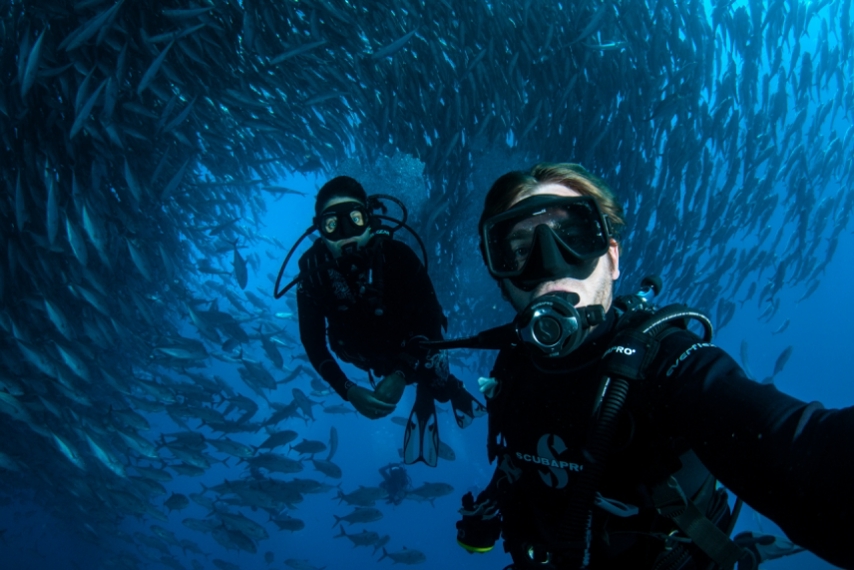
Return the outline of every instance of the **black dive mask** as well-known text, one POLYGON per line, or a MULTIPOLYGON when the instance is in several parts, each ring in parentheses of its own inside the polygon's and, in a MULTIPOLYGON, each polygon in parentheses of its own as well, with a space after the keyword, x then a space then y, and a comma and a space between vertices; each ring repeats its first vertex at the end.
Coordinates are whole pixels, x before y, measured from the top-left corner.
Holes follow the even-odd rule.
POLYGON ((491 275, 497 279, 508 278, 520 290, 531 291, 541 283, 566 277, 582 280, 591 275, 600 257, 609 251, 611 232, 608 218, 604 216, 593 198, 588 196, 572 197, 549 195, 538 195, 524 199, 509 210, 486 221, 483 227, 482 239, 485 247, 487 265, 491 275))
POLYGON ((365 207, 360 203, 352 201, 347 201, 327 207, 319 216, 315 217, 314 222, 322 237, 333 242, 356 237, 363 235, 369 227, 369 217, 365 207))
POLYGON ((555 292, 540 296, 530 303, 523 311, 519 313, 513 323, 518 337, 534 357, 545 357, 549 359, 558 359, 567 356, 582 344, 593 327, 605 321, 605 310, 600 304, 577 308, 573 305, 580 299, 576 293, 555 292))

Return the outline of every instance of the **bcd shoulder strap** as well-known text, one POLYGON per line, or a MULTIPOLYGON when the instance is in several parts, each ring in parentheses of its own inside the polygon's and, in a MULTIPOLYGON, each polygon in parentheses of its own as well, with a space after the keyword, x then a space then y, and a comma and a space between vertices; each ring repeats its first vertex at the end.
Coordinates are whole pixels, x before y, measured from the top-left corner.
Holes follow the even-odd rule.
MULTIPOLYGON (((656 511, 664 517, 672 520, 687 538, 702 551, 721 569, 732 569, 736 563, 748 556, 745 550, 734 543, 724 531, 712 522, 693 500, 687 498, 675 477, 672 476, 652 489, 652 497, 656 511)), ((701 492, 708 491, 707 486, 711 485, 714 490, 715 480, 711 475, 701 492)))

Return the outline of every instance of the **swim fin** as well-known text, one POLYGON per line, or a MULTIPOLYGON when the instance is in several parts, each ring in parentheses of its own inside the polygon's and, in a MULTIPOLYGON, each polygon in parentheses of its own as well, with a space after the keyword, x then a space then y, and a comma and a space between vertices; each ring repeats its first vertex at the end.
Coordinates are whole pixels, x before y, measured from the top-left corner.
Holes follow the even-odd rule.
POLYGON ((426 385, 417 383, 416 399, 408 420, 404 436, 403 458, 405 463, 410 465, 420 461, 432 467, 436 466, 438 462, 439 437, 437 417, 432 393, 426 385))
POLYGON ((460 428, 464 428, 469 426, 475 418, 483 416, 487 413, 485 406, 472 396, 465 388, 461 381, 457 380, 458 384, 458 388, 452 395, 450 399, 453 409, 455 418, 457 423, 460 428))

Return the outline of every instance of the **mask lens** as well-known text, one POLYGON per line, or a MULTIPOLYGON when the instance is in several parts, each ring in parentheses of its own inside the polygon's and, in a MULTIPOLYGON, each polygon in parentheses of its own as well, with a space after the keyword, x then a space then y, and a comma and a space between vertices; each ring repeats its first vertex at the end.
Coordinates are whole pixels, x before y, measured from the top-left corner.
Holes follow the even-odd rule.
POLYGON ((603 255, 608 247, 608 242, 599 212, 593 208, 591 203, 577 203, 570 208, 566 208, 566 218, 550 225, 562 242, 577 256, 582 259, 587 259, 603 255))
POLYGON ((363 235, 367 228, 368 222, 368 217, 364 207, 360 203, 348 201, 328 207, 320 216, 320 229, 325 238, 334 241, 351 238, 363 235))
POLYGON ((603 255, 608 250, 608 237, 603 217, 593 199, 588 197, 572 198, 537 196, 522 201, 519 205, 487 222, 484 229, 490 271, 497 277, 512 277, 521 274, 535 246, 534 241, 535 231, 538 226, 544 225, 551 229, 567 262, 585 261, 603 255))
POLYGON ((334 233, 337 228, 338 223, 336 215, 330 215, 325 217, 324 216, 322 228, 325 234, 330 234, 334 233))
POLYGON ((506 243, 503 247, 504 251, 504 258, 503 266, 512 271, 521 270, 527 261, 532 249, 534 233, 527 229, 518 229, 510 234, 506 239, 506 243))

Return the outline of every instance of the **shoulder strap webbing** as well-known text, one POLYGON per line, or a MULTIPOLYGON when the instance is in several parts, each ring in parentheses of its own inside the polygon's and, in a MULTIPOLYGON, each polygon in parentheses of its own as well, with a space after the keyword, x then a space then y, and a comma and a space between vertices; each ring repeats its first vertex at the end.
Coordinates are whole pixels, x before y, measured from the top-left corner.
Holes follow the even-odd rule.
POLYGON ((385 309, 383 305, 384 289, 385 282, 383 265, 384 259, 383 245, 385 240, 392 239, 391 235, 383 233, 377 233, 371 239, 366 247, 366 253, 368 257, 368 276, 367 283, 359 293, 367 302, 372 312, 377 315, 381 315, 385 309))
POLYGON ((745 550, 737 545, 719 528, 704 515, 693 501, 687 499, 677 480, 671 476, 668 480, 653 488, 652 496, 655 507, 661 515, 672 520, 688 538, 722 569, 730 569, 747 554, 745 550))

